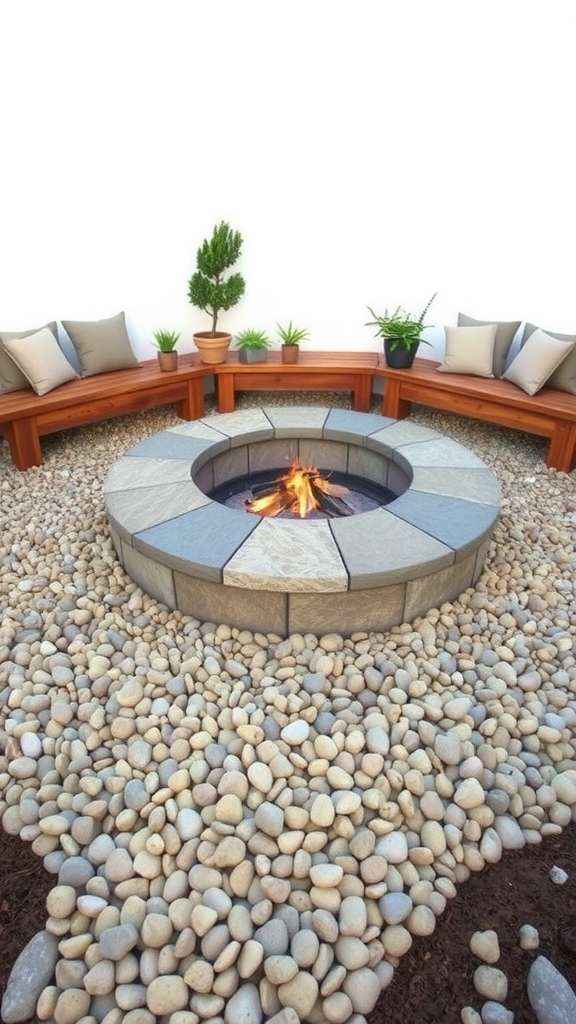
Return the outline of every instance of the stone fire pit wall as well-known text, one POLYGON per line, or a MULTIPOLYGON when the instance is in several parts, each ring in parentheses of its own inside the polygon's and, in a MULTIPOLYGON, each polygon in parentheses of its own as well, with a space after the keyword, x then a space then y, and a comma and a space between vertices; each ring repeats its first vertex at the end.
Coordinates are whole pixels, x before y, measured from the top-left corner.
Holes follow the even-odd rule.
POLYGON ((437 607, 474 585, 482 571, 489 540, 500 510, 500 489, 493 472, 469 450, 433 430, 410 423, 341 409, 285 406, 218 414, 166 430, 137 444, 112 466, 103 488, 113 541, 120 561, 129 576, 151 596, 198 619, 281 636, 297 633, 383 631, 437 607), (399 496, 385 507, 343 519, 309 521, 261 517, 217 503, 208 496, 214 487, 244 474, 264 469, 283 471, 292 456, 323 469, 336 469, 378 482, 399 496))

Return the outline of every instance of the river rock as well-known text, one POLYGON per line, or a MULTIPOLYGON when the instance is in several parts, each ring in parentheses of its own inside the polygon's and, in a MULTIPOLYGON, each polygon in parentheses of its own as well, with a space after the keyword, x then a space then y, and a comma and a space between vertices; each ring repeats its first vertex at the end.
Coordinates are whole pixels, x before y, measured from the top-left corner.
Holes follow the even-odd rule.
POLYGON ((183 978, 179 975, 163 975, 152 980, 147 989, 146 1004, 151 1013, 157 1016, 167 1015, 183 1009, 188 1005, 189 995, 189 989, 183 978))
POLYGON ((40 931, 29 941, 17 958, 8 979, 1 1006, 1 1015, 5 1024, 15 1024, 33 1017, 38 999, 42 991, 51 981, 58 956, 58 938, 47 931, 40 931))
POLYGON ((531 966, 528 973, 527 988, 529 1000, 540 1024, 572 1024, 576 1019, 576 995, 564 977, 552 963, 545 956, 538 956, 531 966))
POLYGON ((227 1002, 224 1012, 224 1018, 225 1024, 262 1024, 263 1015, 258 987, 250 982, 241 986, 237 991, 227 1002))

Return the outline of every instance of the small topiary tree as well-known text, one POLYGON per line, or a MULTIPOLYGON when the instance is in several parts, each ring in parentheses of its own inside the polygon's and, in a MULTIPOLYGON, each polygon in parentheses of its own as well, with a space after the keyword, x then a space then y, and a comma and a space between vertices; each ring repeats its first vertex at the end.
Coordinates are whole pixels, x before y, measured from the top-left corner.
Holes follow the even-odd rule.
POLYGON ((240 233, 231 229, 228 223, 223 221, 215 227, 211 238, 205 240, 197 252, 196 260, 197 270, 190 278, 188 294, 190 302, 203 310, 212 317, 211 331, 205 334, 216 337, 218 316, 221 309, 228 310, 239 301, 245 291, 245 281, 239 273, 232 274, 225 278, 224 274, 239 258, 243 240, 240 233))

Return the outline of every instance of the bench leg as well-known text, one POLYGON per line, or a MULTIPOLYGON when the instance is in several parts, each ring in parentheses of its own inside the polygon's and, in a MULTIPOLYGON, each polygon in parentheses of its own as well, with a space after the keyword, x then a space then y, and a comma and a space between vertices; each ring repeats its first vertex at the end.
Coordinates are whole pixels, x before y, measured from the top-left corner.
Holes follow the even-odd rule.
POLYGON ((382 406, 382 415, 395 419, 402 419, 409 416, 411 408, 411 402, 401 398, 401 386, 400 381, 387 378, 385 382, 382 406))
POLYGON ((362 375, 355 378, 354 382, 353 401, 352 407, 355 411, 364 412, 369 412, 371 403, 372 389, 372 380, 371 376, 366 376, 362 375))
POLYGON ((42 451, 35 418, 31 417, 27 419, 21 419, 2 427, 8 441, 13 462, 16 468, 23 471, 34 466, 40 466, 43 460, 42 451))
POLYGON ((205 413, 205 404, 204 397, 203 378, 193 378, 188 381, 188 393, 186 398, 177 402, 176 407, 177 415, 181 418, 189 421, 203 417, 205 413))
POLYGON ((234 379, 234 374, 222 372, 217 375, 215 380, 217 401, 217 408, 219 413, 227 413, 234 412, 235 406, 234 379))
POLYGON ((549 468, 554 468, 560 471, 568 473, 576 466, 576 425, 572 425, 565 423, 557 423, 554 430, 550 443, 547 455, 546 463, 549 468))

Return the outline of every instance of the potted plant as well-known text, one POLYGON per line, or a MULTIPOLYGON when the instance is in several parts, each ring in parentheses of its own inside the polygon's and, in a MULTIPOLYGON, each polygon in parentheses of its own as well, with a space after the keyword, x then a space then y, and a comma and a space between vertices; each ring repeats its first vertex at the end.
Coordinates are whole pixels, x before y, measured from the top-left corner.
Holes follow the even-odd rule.
POLYGON ((286 328, 277 323, 279 336, 281 341, 281 361, 284 363, 297 363, 299 356, 299 343, 308 337, 308 330, 294 327, 291 321, 286 328))
POLYGON ((206 239, 197 251, 196 262, 197 269, 189 280, 188 296, 191 303, 205 311, 211 318, 211 329, 193 334, 194 343, 199 351, 200 360, 205 363, 219 363, 225 361, 227 351, 231 341, 231 335, 217 330, 218 317, 221 309, 228 310, 238 302, 244 293, 245 285, 243 277, 237 273, 225 276, 225 272, 236 262, 239 257, 243 240, 241 234, 232 230, 225 221, 215 226, 210 239, 206 239))
POLYGON ((239 361, 243 363, 252 363, 262 361, 266 361, 268 349, 272 343, 271 340, 264 331, 251 329, 246 329, 236 336, 236 344, 239 351, 239 361))
POLYGON ((164 330, 153 331, 156 347, 159 349, 157 354, 160 371, 172 371, 177 368, 178 360, 178 354, 176 351, 176 345, 180 337, 180 333, 164 330))
POLYGON ((420 343, 431 344, 421 337, 424 326, 424 318, 438 292, 434 292, 418 318, 406 312, 399 305, 392 314, 386 309, 383 315, 377 315, 371 307, 367 307, 370 313, 374 319, 364 325, 377 327, 376 335, 383 338, 386 362, 388 366, 396 368, 406 368, 411 367, 420 343))

